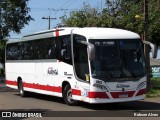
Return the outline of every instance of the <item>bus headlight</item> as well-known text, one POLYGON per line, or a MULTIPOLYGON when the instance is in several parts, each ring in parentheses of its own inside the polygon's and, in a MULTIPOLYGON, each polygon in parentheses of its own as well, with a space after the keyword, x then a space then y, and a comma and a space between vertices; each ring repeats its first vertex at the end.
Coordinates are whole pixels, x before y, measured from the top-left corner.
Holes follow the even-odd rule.
POLYGON ((145 81, 141 83, 140 83, 137 88, 137 90, 139 90, 146 85, 146 81, 145 81))
POLYGON ((107 90, 106 86, 98 84, 94 84, 93 86, 105 92, 108 92, 108 88, 107 90))

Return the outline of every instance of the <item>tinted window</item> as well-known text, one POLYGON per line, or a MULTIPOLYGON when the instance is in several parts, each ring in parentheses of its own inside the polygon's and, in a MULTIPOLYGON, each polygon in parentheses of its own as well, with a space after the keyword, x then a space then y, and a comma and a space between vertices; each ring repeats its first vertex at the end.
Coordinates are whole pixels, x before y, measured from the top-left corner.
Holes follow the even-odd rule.
POLYGON ((64 36, 57 37, 51 38, 39 39, 37 40, 25 41, 14 43, 7 44, 6 53, 6 60, 28 60, 45 59, 57 59, 65 62, 69 64, 72 64, 71 49, 71 44, 70 35, 66 35, 64 36), (62 53, 66 53, 65 54, 63 57, 62 53), (64 51, 66 52, 63 52, 64 51))
POLYGON ((42 39, 31 41, 25 41, 14 43, 7 44, 6 55, 6 59, 9 60, 26 60, 43 59, 52 59, 56 58, 56 44, 53 43, 55 42, 54 38, 45 38, 47 39, 42 39))

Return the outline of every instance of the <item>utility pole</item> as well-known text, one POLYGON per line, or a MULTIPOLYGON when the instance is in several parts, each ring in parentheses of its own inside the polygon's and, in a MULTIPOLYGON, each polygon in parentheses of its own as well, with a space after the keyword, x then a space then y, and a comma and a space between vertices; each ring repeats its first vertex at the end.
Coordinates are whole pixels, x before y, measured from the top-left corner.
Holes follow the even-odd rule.
POLYGON ((50 21, 53 20, 58 19, 56 18, 51 18, 49 14, 49 17, 42 17, 42 19, 47 19, 48 21, 48 28, 50 31, 50 21))
MULTIPOLYGON (((151 85, 150 76, 151 78, 150 73, 150 56, 149 55, 150 49, 148 45, 145 45, 145 50, 146 64, 147 79, 147 91, 150 90, 151 86, 151 85)), ((144 39, 145 41, 149 41, 148 36, 148 0, 144 0, 144 39)))

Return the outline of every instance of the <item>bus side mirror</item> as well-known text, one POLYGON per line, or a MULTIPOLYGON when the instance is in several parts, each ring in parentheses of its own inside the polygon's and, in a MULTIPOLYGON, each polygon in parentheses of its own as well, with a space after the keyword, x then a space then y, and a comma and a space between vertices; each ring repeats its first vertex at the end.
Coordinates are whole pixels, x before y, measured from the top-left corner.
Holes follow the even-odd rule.
POLYGON ((152 53, 152 58, 156 58, 157 56, 157 52, 158 50, 156 45, 152 43, 147 41, 143 41, 143 43, 149 45, 151 49, 152 53))
POLYGON ((88 43, 85 41, 77 41, 77 42, 82 44, 87 45, 88 53, 89 60, 91 60, 91 61, 95 59, 95 48, 93 44, 89 43, 88 43))
POLYGON ((91 61, 95 59, 95 48, 93 44, 89 43, 88 46, 88 48, 89 60, 91 60, 91 61))

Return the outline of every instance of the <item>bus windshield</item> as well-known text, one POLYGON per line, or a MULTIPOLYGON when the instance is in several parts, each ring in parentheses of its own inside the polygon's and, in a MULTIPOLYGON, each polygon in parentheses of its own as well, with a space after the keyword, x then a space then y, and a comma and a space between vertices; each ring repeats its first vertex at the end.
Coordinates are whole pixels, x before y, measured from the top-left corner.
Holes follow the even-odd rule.
POLYGON ((140 39, 126 40, 103 40, 90 39, 89 42, 95 45, 95 58, 92 62, 91 60, 91 69, 92 77, 94 78, 106 80, 110 80, 120 78, 118 79, 125 78, 132 78, 134 79, 139 77, 143 77, 145 74, 145 65, 143 48, 143 44, 140 39))

